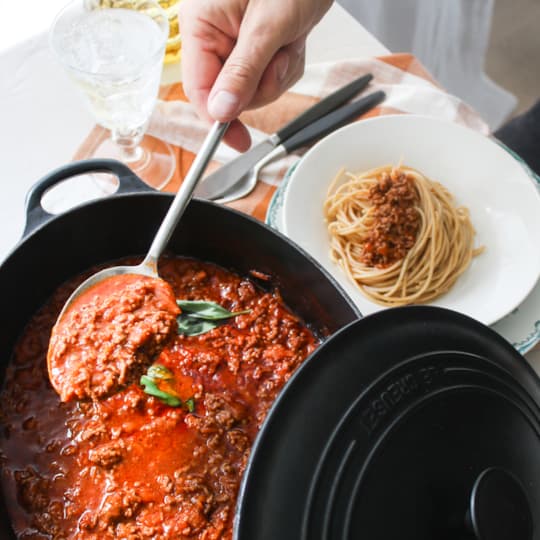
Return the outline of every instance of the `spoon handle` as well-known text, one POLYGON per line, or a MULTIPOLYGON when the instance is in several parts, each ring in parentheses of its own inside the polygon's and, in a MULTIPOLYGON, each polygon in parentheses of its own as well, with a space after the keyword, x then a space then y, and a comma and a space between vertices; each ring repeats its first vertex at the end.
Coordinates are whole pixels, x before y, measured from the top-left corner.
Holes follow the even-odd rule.
POLYGON ((191 199, 194 190, 228 127, 229 123, 223 123, 215 122, 210 130, 193 162, 162 223, 153 241, 143 264, 155 267, 159 258, 166 246, 187 205, 191 199))

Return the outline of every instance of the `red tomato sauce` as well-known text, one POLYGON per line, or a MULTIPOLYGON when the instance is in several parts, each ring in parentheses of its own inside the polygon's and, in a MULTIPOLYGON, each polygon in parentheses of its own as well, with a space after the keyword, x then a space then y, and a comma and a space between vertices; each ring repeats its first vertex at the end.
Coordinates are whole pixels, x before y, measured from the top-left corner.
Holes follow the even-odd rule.
POLYGON ((282 303, 278 293, 263 292, 250 281, 211 264, 188 259, 164 259, 159 273, 172 287, 177 299, 214 301, 232 312, 250 310, 199 336, 176 336, 162 351, 156 361, 173 375, 166 383, 183 400, 193 399, 193 412, 184 407, 172 407, 145 393, 137 382, 99 400, 61 402, 48 379, 46 355, 50 333, 63 303, 81 279, 65 284, 31 320, 17 344, 0 399, 3 429, 0 439, 3 489, 15 533, 19 539, 206 539, 231 539, 233 515, 239 484, 249 456, 251 445, 276 395, 295 370, 318 345, 317 337, 282 303))

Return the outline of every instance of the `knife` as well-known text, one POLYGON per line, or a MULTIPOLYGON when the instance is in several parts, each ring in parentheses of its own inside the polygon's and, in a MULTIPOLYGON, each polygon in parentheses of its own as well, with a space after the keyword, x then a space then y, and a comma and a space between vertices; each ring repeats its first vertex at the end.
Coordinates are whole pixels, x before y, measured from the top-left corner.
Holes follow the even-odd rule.
POLYGON ((278 131, 232 161, 222 166, 216 171, 201 180, 195 191, 195 196, 200 198, 213 199, 220 197, 242 177, 249 169, 277 147, 285 140, 320 118, 344 104, 366 87, 373 78, 372 74, 366 74, 326 97, 294 119, 278 131))

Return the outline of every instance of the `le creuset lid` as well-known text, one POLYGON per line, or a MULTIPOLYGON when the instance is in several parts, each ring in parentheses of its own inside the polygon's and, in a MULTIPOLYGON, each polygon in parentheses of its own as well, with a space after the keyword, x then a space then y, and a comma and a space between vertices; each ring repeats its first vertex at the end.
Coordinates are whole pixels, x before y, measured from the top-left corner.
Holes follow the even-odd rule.
POLYGON ((417 306, 383 311, 350 324, 323 344, 292 378, 272 408, 253 449, 240 492, 235 523, 235 540, 393 540, 449 539, 518 540, 540 539, 540 381, 521 355, 493 331, 468 317, 440 308, 417 306))

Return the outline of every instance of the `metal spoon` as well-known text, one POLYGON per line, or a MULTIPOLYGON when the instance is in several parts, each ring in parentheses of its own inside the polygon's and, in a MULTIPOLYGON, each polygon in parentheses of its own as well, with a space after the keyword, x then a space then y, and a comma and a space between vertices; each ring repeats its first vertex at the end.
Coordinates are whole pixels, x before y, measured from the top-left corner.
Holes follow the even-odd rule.
POLYGON ((152 277, 159 278, 157 268, 158 260, 166 246, 188 203, 198 182, 212 157, 229 124, 216 122, 210 130, 172 203, 159 228, 146 256, 141 264, 134 266, 116 266, 99 271, 83 282, 72 294, 64 305, 58 318, 58 322, 76 298, 88 288, 105 279, 122 274, 139 274, 152 277))

